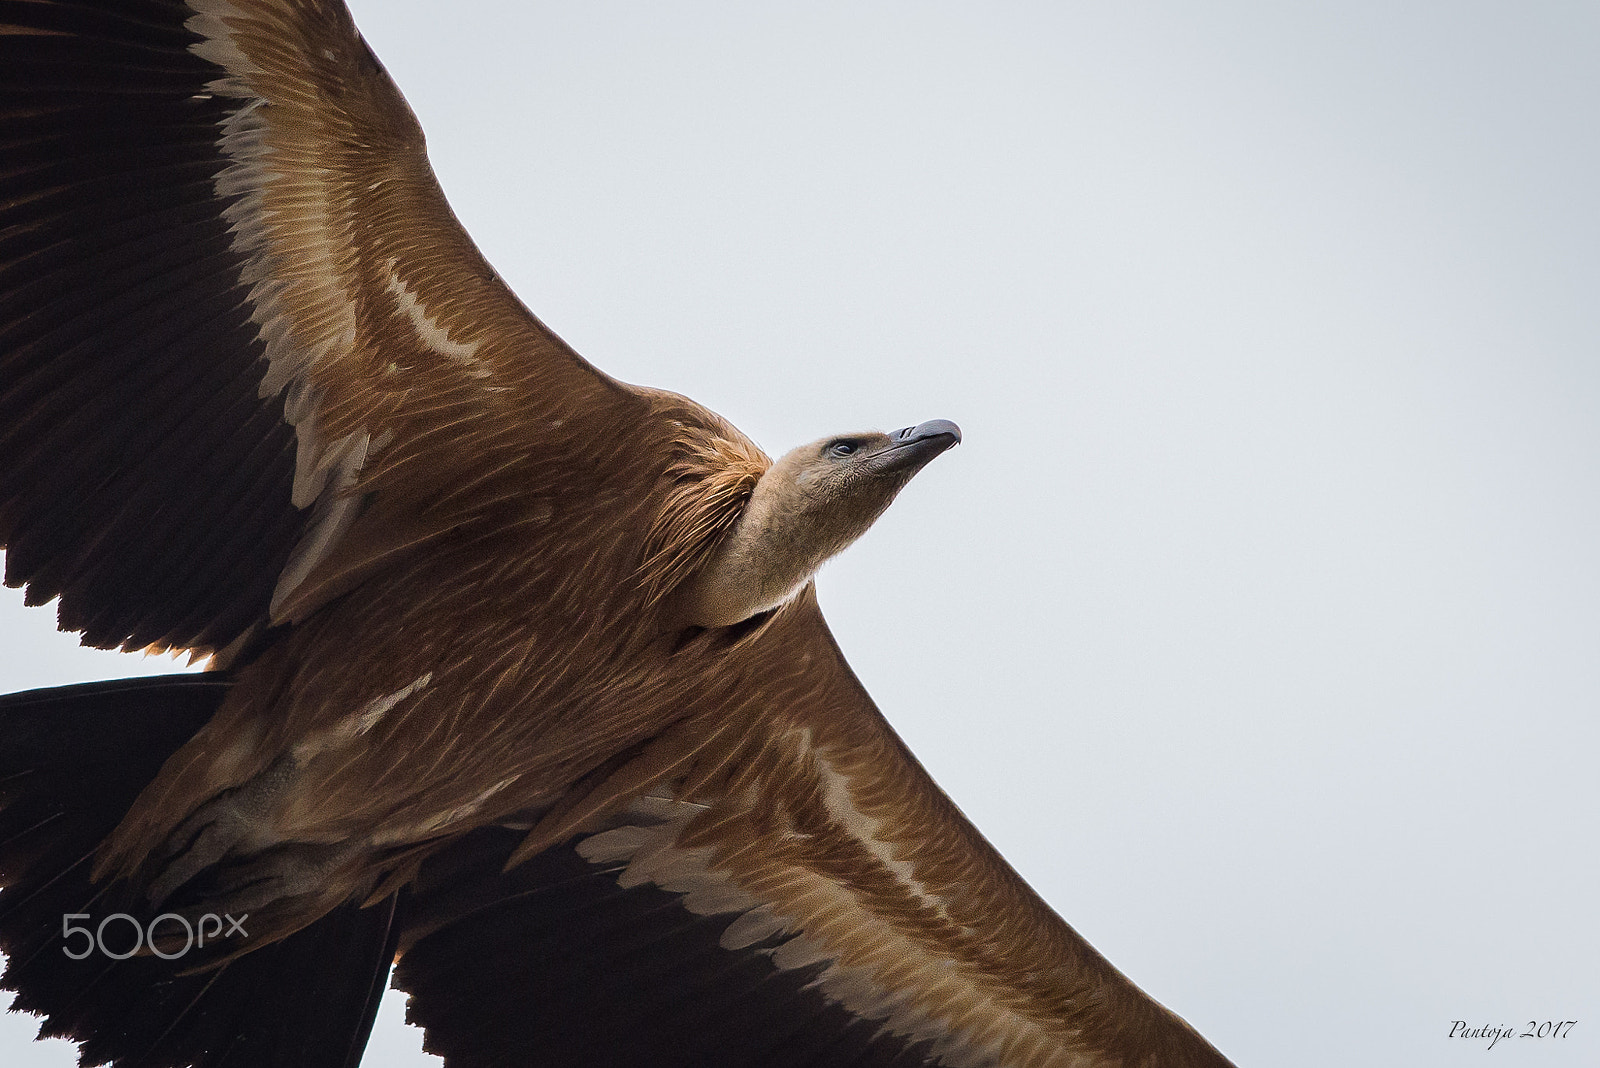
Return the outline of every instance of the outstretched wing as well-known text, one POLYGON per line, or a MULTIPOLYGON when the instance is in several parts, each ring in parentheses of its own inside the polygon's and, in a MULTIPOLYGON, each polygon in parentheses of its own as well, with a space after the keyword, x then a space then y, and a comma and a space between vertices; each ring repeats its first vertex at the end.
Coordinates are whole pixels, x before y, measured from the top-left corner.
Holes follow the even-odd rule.
POLYGON ((1139 991, 1042 902, 935 786, 881 717, 846 665, 810 596, 782 611, 748 647, 759 668, 747 701, 684 736, 660 740, 667 777, 637 793, 609 821, 502 873, 521 831, 480 829, 423 869, 394 983, 411 993, 409 1018, 427 1029, 426 1046, 455 1068, 510 1064, 649 1064, 659 1066, 899 1065, 1226 1068, 1228 1061, 1182 1021, 1139 991))
POLYGON ((60 596, 60 624, 96 646, 220 649, 263 622, 298 618, 399 554, 505 507, 518 465, 574 463, 642 407, 637 395, 590 368, 520 305, 469 241, 436 186, 413 115, 337 0, 0 0, 0 545, 6 549, 8 585, 26 585, 30 604, 60 596))

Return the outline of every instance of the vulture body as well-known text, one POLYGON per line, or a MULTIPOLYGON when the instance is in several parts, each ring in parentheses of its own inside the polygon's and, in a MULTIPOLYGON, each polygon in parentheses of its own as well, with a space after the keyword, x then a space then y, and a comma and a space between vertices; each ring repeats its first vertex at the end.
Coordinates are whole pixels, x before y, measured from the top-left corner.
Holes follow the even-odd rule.
POLYGON ((19 1007, 45 1016, 44 1032, 80 1041, 85 1062, 146 1067, 355 1064, 391 963, 430 1048, 454 1068, 507 1064, 1096 1066, 1216 1068, 1226 1059, 1123 977, 1043 904, 935 787, 862 691, 827 631, 808 580, 819 564, 860 535, 921 467, 960 439, 953 423, 824 438, 772 462, 731 424, 687 398, 612 381, 572 352, 511 295, 455 221, 428 168, 420 128, 340 2, 321 0, 0 0, 0 524, 8 581, 94 646, 185 650, 213 659, 210 673, 19 694, 0 700, 0 942, 19 1007), (132 916, 150 941, 64 953, 62 917, 132 916), (181 935, 225 914, 247 928, 200 945, 181 935))

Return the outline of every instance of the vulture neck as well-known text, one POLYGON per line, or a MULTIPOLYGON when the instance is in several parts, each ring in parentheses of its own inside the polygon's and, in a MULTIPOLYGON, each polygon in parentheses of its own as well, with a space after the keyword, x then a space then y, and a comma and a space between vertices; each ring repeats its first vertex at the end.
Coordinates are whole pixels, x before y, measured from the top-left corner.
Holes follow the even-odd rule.
POLYGON ((685 603, 687 622, 704 627, 729 626, 785 603, 809 581, 820 565, 855 540, 887 505, 887 500, 864 517, 847 502, 808 489, 800 472, 787 456, 762 475, 734 526, 725 536, 698 576, 687 584, 685 603))

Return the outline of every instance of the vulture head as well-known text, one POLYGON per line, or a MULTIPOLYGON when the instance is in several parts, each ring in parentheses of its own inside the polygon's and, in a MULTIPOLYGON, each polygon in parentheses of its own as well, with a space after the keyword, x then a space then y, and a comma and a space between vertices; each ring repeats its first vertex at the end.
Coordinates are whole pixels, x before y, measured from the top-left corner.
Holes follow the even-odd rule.
POLYGON ((890 433, 870 432, 824 438, 791 450, 761 474, 741 512, 698 572, 685 584, 680 601, 683 622, 704 627, 728 626, 783 604, 809 581, 819 566, 861 536, 921 468, 962 439, 958 426, 949 420, 931 420, 890 433))

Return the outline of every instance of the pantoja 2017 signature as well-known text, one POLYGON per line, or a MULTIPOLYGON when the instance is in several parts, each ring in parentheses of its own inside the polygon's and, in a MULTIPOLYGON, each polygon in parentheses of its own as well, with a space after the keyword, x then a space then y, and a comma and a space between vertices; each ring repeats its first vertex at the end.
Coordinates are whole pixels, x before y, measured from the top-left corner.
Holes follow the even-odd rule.
POLYGON ((1489 1039, 1488 1049, 1492 1049, 1501 1039, 1513 1037, 1526 1038, 1565 1038, 1577 1021, 1573 1020, 1557 1021, 1550 1020, 1542 1021, 1530 1020, 1519 1034, 1513 1026, 1469 1026, 1466 1021, 1453 1020, 1447 1038, 1489 1039))

